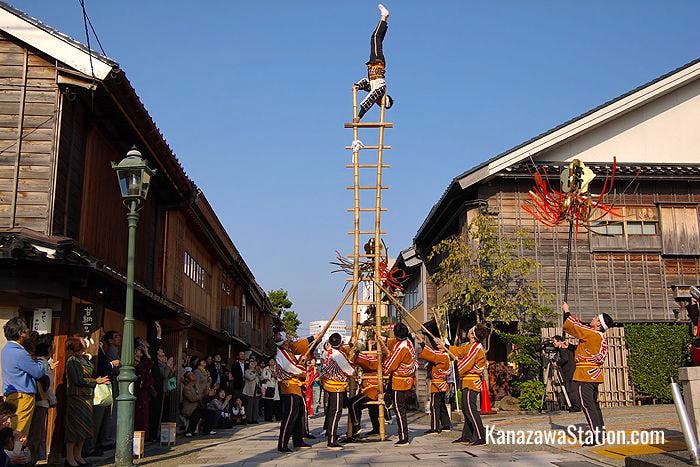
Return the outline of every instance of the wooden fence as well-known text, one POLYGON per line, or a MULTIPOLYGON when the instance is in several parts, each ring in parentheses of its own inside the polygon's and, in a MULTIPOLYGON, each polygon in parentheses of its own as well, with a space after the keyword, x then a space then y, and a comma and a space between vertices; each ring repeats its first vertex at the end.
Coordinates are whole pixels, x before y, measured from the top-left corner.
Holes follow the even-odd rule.
MULTIPOLYGON (((624 327, 613 327, 606 332, 608 344, 608 353, 603 367, 604 381, 599 388, 599 399, 601 407, 613 407, 634 405, 635 396, 633 387, 629 380, 628 351, 626 345, 624 327)), ((562 327, 544 328, 540 331, 543 338, 562 334, 562 327)), ((550 383, 546 381, 547 400, 554 400, 554 395, 550 383)), ((568 341, 574 344, 578 344, 578 340, 567 334, 568 341)))

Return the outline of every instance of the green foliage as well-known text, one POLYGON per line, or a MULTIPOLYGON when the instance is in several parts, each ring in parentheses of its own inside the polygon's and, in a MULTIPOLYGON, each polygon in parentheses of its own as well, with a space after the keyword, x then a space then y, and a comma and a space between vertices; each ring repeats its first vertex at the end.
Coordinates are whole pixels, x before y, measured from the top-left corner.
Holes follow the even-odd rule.
POLYGON ((293 303, 288 299, 288 292, 283 289, 278 289, 267 292, 268 297, 272 305, 274 311, 279 317, 283 311, 292 307, 293 303))
POLYGON ((541 340, 538 333, 537 335, 511 334, 496 330, 497 335, 507 343, 511 344, 518 347, 512 354, 508 356, 508 362, 516 365, 518 373, 518 380, 524 381, 527 380, 537 380, 540 378, 542 369, 542 361, 539 352, 535 349, 541 340))
POLYGON ((292 338, 297 338, 297 330, 301 323, 296 312, 290 310, 286 310, 282 315, 281 320, 284 324, 287 334, 292 338))
POLYGON ((517 384, 520 391, 519 401, 519 405, 522 410, 538 412, 542 410, 542 404, 545 388, 544 383, 538 380, 534 380, 530 381, 525 381, 517 384))
POLYGON ((477 321, 489 323, 500 322, 510 323, 516 321, 523 323, 545 320, 552 317, 554 312, 549 306, 553 298, 552 294, 546 290, 540 281, 532 279, 534 272, 540 265, 537 261, 521 253, 534 247, 534 241, 523 232, 517 232, 513 238, 507 238, 499 233, 495 220, 487 214, 481 213, 471 222, 468 229, 469 237, 455 236, 446 239, 434 246, 429 256, 430 260, 436 259, 440 261, 437 271, 431 277, 436 286, 446 291, 442 304, 448 307, 450 315, 475 316, 477 321))
POLYGON ((630 351, 629 359, 630 377, 638 394, 652 397, 668 403, 672 400, 670 388, 670 378, 678 378, 678 368, 686 364, 688 357, 688 345, 690 341, 690 335, 688 327, 683 325, 657 324, 629 324, 624 326, 627 345, 630 351))

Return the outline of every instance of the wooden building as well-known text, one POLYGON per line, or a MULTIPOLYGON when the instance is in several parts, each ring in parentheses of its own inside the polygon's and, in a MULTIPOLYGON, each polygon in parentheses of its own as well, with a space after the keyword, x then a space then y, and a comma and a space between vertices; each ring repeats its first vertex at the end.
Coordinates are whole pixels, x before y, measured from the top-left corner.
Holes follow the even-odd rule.
POLYGON ((398 264, 407 266, 410 273, 408 292, 415 288, 422 294, 421 299, 407 304, 426 319, 431 318, 430 309, 439 302, 440 293, 428 279, 438 264, 425 261, 433 246, 445 237, 462 233, 478 210, 486 210, 496 218, 502 235, 509 236, 519 229, 527 230, 535 238, 536 248, 521 252, 538 260, 541 264, 535 275, 556 297, 553 306, 557 309, 562 300, 568 226, 552 229, 539 224, 522 208, 534 183, 532 177, 535 167, 546 167, 557 188, 559 171, 573 159, 581 159, 597 173, 591 192, 599 193, 604 178, 610 173, 613 157, 617 158, 618 167, 614 190, 609 198, 623 213, 623 218, 607 218, 577 235, 573 254, 569 304, 586 321, 599 312, 607 312, 618 322, 671 322, 688 319, 674 299, 674 288, 700 283, 700 131, 700 60, 696 60, 581 115, 494 157, 454 178, 418 230, 412 247, 402 252, 398 264))
MULTIPOLYGON (((47 319, 44 329, 56 334, 56 359, 63 365, 63 341, 73 333, 90 334, 97 342, 100 328, 122 332, 127 260, 127 223, 112 163, 120 161, 134 144, 157 172, 140 214, 136 244, 135 335, 145 337, 152 322, 159 319, 163 328, 166 352, 180 362, 184 355, 220 352, 224 357, 240 350, 251 350, 260 355, 268 354, 272 323, 278 319, 264 293, 202 192, 186 174, 117 62, 88 50, 85 46, 6 4, 0 2, 0 325, 18 314, 31 323, 35 317, 47 319), (91 326, 80 321, 87 309, 94 320, 91 326)), ((59 365, 57 383, 61 386, 63 371, 59 365)))

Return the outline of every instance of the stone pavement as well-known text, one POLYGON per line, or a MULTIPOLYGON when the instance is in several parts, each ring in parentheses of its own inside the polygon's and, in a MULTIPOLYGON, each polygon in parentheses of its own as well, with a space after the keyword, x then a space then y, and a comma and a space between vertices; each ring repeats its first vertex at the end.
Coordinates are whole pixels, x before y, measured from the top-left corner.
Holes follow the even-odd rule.
MULTIPOLYGON (((136 462, 140 465, 201 467, 245 465, 286 466, 315 464, 326 465, 359 465, 410 464, 425 461, 438 465, 551 466, 570 466, 575 467, 608 465, 622 466, 627 455, 648 454, 685 449, 674 407, 670 405, 602 409, 608 430, 640 430, 663 429, 667 437, 664 445, 618 445, 586 448, 576 445, 545 444, 531 445, 508 444, 473 447, 450 443, 460 435, 457 429, 437 435, 421 435, 429 427, 426 415, 416 412, 411 414, 409 426, 411 439, 410 447, 394 448, 396 424, 387 425, 387 432, 391 437, 390 441, 346 445, 344 451, 330 451, 325 448, 325 441, 320 435, 323 417, 315 417, 310 420, 310 429, 319 438, 308 441, 314 447, 288 454, 277 453, 276 447, 279 423, 267 423, 221 431, 216 435, 189 439, 179 436, 177 446, 169 448, 152 445, 147 448, 147 456, 136 462)), ((485 424, 495 426, 497 430, 557 430, 570 425, 584 426, 582 413, 526 414, 500 413, 483 417, 485 424)), ((346 421, 344 416, 341 423, 343 433, 346 421)), ((110 462, 105 458, 99 465, 106 465, 110 462)))

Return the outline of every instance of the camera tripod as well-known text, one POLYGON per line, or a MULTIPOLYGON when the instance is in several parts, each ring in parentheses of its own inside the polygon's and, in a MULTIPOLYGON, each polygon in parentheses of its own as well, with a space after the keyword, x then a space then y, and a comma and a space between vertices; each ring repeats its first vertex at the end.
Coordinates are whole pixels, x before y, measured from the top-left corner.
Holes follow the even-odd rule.
POLYGON ((544 357, 544 374, 545 390, 542 399, 542 412, 549 412, 559 410, 570 410, 572 405, 567 392, 565 383, 560 368, 555 362, 548 358, 544 357), (554 400, 547 400, 547 391, 546 385, 548 381, 551 383, 554 400))

